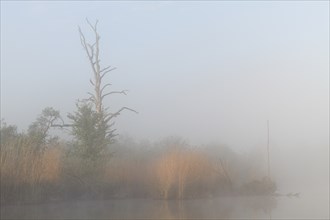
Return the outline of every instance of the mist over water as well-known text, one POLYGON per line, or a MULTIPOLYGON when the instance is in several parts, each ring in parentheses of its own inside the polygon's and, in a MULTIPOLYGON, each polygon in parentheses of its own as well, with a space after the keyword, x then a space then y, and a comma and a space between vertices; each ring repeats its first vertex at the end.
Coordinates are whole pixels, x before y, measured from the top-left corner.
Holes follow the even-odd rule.
MULTIPOLYGON (((276 2, 194 2, 1 2, 1 118, 3 122, 1 127, 1 190, 1 218, 26 219, 69 218, 81 219, 122 218, 217 218, 228 219, 250 218, 269 219, 284 218, 329 219, 329 2, 276 2), (109 65, 117 68, 104 77, 103 85, 110 83, 106 90, 126 92, 107 96, 102 102, 112 113, 124 106, 139 112, 123 111, 113 121, 114 137, 101 154, 105 158, 86 162, 94 152, 81 156, 83 141, 92 142, 87 138, 94 135, 93 129, 80 136, 72 132, 72 127, 50 127, 38 143, 35 132, 43 126, 41 119, 47 106, 56 114, 58 110, 64 124, 76 122, 67 116, 76 112, 85 113, 76 104, 89 97, 88 91, 94 94, 94 76, 86 52, 81 44, 77 24, 81 29, 87 41, 93 43, 94 35, 86 19, 93 25, 98 19, 97 30, 100 35, 100 63, 103 69, 109 65), (276 190, 272 188, 270 180, 276 182, 276 190), (269 162, 267 156, 267 143, 269 143, 269 162), (269 137, 267 131, 267 120, 269 124, 269 137), (270 166, 270 173, 268 178, 268 161, 270 166), (43 149, 37 152, 37 145, 43 149)), ((96 120, 91 112, 90 123, 96 120)))

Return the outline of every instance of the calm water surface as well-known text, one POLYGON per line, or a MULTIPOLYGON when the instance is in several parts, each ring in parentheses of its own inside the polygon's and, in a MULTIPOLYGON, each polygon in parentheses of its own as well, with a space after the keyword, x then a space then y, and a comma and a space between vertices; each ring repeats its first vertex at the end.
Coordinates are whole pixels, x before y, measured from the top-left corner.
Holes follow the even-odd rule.
POLYGON ((10 206, 1 207, 1 219, 8 219, 91 219, 146 218, 158 218, 175 219, 194 218, 201 219, 206 218, 229 219, 240 219, 244 218, 261 219, 276 219, 280 218, 291 219, 329 219, 329 196, 324 194, 316 195, 306 195, 302 194, 299 198, 277 197, 234 197, 186 200, 180 201, 172 200, 168 201, 147 199, 130 199, 97 201, 83 201, 55 203, 49 204, 10 206))

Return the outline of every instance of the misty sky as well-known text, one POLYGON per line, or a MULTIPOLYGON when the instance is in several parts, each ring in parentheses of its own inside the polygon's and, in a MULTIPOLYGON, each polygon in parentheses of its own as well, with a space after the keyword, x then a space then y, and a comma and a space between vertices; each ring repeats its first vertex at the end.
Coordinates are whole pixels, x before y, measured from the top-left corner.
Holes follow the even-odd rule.
POLYGON ((171 135, 181 136, 196 144, 217 141, 240 149, 265 145, 268 119, 270 123, 272 146, 319 148, 328 149, 329 145, 329 1, 297 1, 259 1, 161 2, 133 2, 79 1, 63 2, 51 1, 45 2, 1 1, 1 117, 9 124, 15 124, 25 131, 29 125, 46 106, 60 110, 63 117, 75 110, 75 100, 85 98, 92 89, 88 81, 92 74, 86 55, 80 44, 78 29, 79 24, 89 40, 93 40, 90 29, 85 21, 86 16, 91 21, 99 20, 99 33, 101 37, 101 62, 103 66, 112 65, 118 68, 105 79, 113 84, 112 90, 129 89, 128 96, 113 96, 106 99, 104 104, 113 110, 126 106, 136 109, 139 113, 124 112, 116 123, 118 132, 140 139, 145 138, 154 140, 171 135))

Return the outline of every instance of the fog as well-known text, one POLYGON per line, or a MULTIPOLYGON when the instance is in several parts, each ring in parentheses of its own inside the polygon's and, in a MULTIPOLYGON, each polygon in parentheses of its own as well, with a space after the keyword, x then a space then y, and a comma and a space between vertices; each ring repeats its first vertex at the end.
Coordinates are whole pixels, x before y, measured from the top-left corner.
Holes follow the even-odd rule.
MULTIPOLYGON (((256 155, 253 160, 258 160, 260 172, 267 176, 267 143, 269 139, 271 177, 275 179, 279 193, 300 192, 301 201, 310 196, 310 206, 317 202, 320 208, 315 216, 297 209, 298 216, 329 217, 329 113, 329 2, 324 1, 312 2, 305 1, 291 2, 274 1, 268 2, 222 2, 185 2, 129 2, 7 2, 1 2, 1 117, 7 124, 16 125, 21 132, 27 131, 29 126, 40 114, 45 107, 52 107, 60 112, 65 122, 69 121, 66 114, 76 111, 76 102, 88 97, 87 92, 94 92, 89 80, 93 77, 91 68, 79 38, 78 25, 83 30, 87 39, 93 41, 93 35, 86 21, 86 17, 93 23, 98 20, 98 31, 100 35, 100 57, 102 67, 110 65, 117 68, 104 78, 105 83, 111 83, 111 90, 128 90, 127 96, 113 95, 104 99, 104 105, 114 111, 124 106, 134 109, 139 113, 123 112, 115 120, 115 128, 119 139, 129 137, 137 143, 148 141, 154 143, 171 136, 180 137, 192 146, 202 148, 213 144, 227 147, 239 155, 256 155), (267 134, 267 121, 269 121, 269 138, 267 134)), ((68 141, 72 137, 67 133, 52 128, 51 132, 68 141)), ((283 212, 279 217, 286 217, 287 212, 283 212)), ((244 211, 240 210, 240 214, 244 217, 244 211)), ((210 217, 220 217, 216 213, 210 217)), ((203 214, 195 216, 209 217, 203 214)))

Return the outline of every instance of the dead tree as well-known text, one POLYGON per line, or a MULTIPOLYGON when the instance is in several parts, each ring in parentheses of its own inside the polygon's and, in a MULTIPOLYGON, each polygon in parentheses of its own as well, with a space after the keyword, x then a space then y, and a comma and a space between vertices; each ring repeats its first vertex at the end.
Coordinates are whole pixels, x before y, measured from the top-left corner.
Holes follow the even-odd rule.
MULTIPOLYGON (((94 93, 88 93, 89 97, 87 100, 92 102, 95 106, 96 112, 100 114, 104 111, 103 102, 104 98, 110 95, 115 94, 120 94, 127 95, 128 90, 104 92, 106 91, 104 90, 112 84, 108 83, 103 84, 103 80, 106 74, 116 69, 115 67, 110 66, 104 67, 106 68, 101 68, 100 61, 101 61, 99 56, 100 48, 99 50, 100 35, 98 34, 97 27, 98 22, 97 19, 94 25, 90 23, 88 19, 85 19, 93 32, 95 37, 95 41, 91 44, 87 42, 83 33, 79 27, 80 38, 82 46, 85 51, 91 66, 93 73, 94 79, 90 79, 90 82, 94 89, 94 93)), ((108 122, 113 118, 118 116, 122 110, 129 110, 137 113, 136 111, 127 107, 123 107, 117 111, 113 113, 107 113, 107 117, 103 119, 108 122)))
MULTIPOLYGON (((115 94, 122 94, 127 95, 128 90, 116 91, 110 91, 106 92, 106 88, 110 87, 112 85, 109 83, 103 83, 104 77, 110 72, 116 69, 115 67, 109 66, 102 68, 100 64, 101 61, 99 56, 100 52, 100 36, 98 33, 97 28, 98 20, 93 25, 87 18, 86 20, 89 26, 93 32, 95 40, 92 44, 87 42, 85 36, 79 27, 79 31, 81 43, 82 46, 85 51, 92 69, 93 77, 89 81, 93 88, 93 92, 88 92, 89 96, 88 98, 83 100, 83 101, 91 103, 95 107, 95 111, 100 117, 100 123, 96 123, 99 125, 102 124, 108 126, 107 137, 112 138, 117 135, 113 132, 117 129, 111 129, 114 123, 110 121, 121 114, 122 111, 127 110, 137 113, 137 111, 127 107, 123 107, 118 110, 114 112, 109 112, 108 108, 104 108, 103 103, 104 98, 110 95, 115 94)), ((50 126, 55 127, 64 128, 69 127, 73 128, 78 125, 72 124, 66 124, 62 119, 62 124, 53 124, 50 126)))

